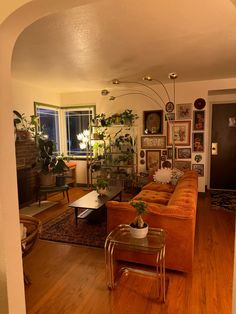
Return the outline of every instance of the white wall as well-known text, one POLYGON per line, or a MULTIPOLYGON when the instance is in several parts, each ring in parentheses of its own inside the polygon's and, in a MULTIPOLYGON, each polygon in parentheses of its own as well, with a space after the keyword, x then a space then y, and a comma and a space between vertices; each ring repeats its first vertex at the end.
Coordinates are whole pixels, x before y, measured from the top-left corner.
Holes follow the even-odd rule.
POLYGON ((60 105, 60 94, 56 93, 49 89, 45 89, 35 86, 20 82, 20 81, 12 79, 11 84, 12 82, 12 104, 13 108, 21 113, 25 113, 28 117, 29 116, 34 114, 34 102, 38 102, 47 104, 56 105, 60 105))

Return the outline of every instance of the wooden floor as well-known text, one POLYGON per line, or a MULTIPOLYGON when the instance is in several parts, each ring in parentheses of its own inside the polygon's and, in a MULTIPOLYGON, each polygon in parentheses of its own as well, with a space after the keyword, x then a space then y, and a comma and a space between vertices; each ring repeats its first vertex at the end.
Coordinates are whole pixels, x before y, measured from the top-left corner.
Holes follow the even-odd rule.
MULTIPOLYGON (((51 314, 78 313, 85 314, 89 313, 104 314, 112 313, 117 314, 131 313, 142 314, 154 313, 185 314, 230 314, 232 310, 232 290, 233 270, 235 213, 218 210, 211 210, 209 197, 199 196, 197 216, 194 266, 192 274, 184 274, 172 271, 167 271, 169 282, 167 294, 167 300, 164 305, 155 301, 155 282, 150 278, 131 274, 123 277, 116 289, 111 292, 106 288, 104 254, 103 249, 92 248, 55 243, 39 240, 33 251, 24 260, 24 266, 26 273, 30 275, 33 284, 25 288, 27 313, 44 313, 51 314)), ((67 206, 66 200, 62 200, 59 206, 47 210, 37 216, 44 222, 66 210, 67 206)), ((74 188, 69 190, 71 202, 86 192, 74 188)), ((51 199, 59 198, 59 194, 51 199)))

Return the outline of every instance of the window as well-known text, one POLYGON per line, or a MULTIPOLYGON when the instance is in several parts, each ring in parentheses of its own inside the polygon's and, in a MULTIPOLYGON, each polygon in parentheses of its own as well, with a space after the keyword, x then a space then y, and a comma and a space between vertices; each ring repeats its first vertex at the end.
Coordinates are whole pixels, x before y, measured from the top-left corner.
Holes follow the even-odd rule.
POLYGON ((80 144, 77 138, 77 135, 85 130, 89 128, 89 125, 92 118, 94 112, 93 108, 85 108, 81 107, 81 108, 72 109, 66 110, 68 109, 64 109, 65 120, 66 128, 66 144, 67 154, 70 156, 85 156, 87 152, 84 150, 80 149, 80 144))
POLYGON ((47 135, 49 139, 53 141, 55 143, 54 152, 59 153, 60 151, 60 144, 59 123, 59 111, 58 109, 43 107, 36 105, 36 115, 39 116, 40 127, 40 131, 47 135))
POLYGON ((84 150, 80 148, 80 144, 77 138, 78 134, 89 128, 90 122, 95 113, 95 105, 87 106, 73 107, 63 108, 50 106, 38 103, 35 103, 35 112, 38 117, 39 115, 40 127, 40 131, 48 135, 49 139, 55 143, 55 148, 54 152, 60 154, 62 153, 67 156, 82 157, 86 156, 86 149, 84 150))

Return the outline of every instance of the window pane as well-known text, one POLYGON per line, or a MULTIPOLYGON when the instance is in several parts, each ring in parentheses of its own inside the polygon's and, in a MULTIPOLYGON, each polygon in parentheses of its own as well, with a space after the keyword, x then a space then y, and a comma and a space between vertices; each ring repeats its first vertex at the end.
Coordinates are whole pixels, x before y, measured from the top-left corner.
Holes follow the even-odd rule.
POLYGON ((67 153, 68 155, 85 156, 86 154, 86 150, 82 150, 80 147, 77 137, 78 134, 89 128, 89 123, 92 117, 92 110, 78 110, 74 111, 65 111, 66 121, 67 143, 67 153))
POLYGON ((43 133, 48 135, 48 138, 54 142, 55 144, 54 152, 60 153, 59 129, 59 122, 58 111, 53 109, 43 108, 36 107, 36 113, 39 118, 40 124, 40 128, 43 133))

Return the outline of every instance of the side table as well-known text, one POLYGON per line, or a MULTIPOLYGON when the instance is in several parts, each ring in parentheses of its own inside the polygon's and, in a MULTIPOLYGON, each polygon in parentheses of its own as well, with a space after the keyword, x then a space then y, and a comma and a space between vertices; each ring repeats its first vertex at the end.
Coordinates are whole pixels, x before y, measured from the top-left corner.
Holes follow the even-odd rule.
POLYGON ((41 196, 42 194, 46 195, 47 198, 47 193, 63 192, 63 197, 65 197, 64 192, 66 192, 68 203, 69 201, 69 197, 68 193, 69 187, 68 185, 65 185, 61 186, 57 186, 39 187, 38 193, 39 207, 41 203, 41 196))
MULTIPOLYGON (((165 302, 165 230, 158 228, 149 228, 149 231, 146 237, 142 239, 138 239, 134 238, 130 235, 129 226, 125 224, 121 224, 114 229, 107 237, 105 243, 104 250, 105 248, 105 261, 106 267, 107 285, 109 289, 114 289, 117 283, 115 280, 114 271, 114 252, 116 248, 139 252, 150 254, 151 253, 156 253, 156 273, 155 273, 157 285, 157 291, 158 297, 161 301, 165 302)), ((125 267, 120 270, 123 272, 128 270, 134 271, 141 272, 145 274, 153 275, 153 272, 138 270, 136 270, 131 267, 125 267)))

